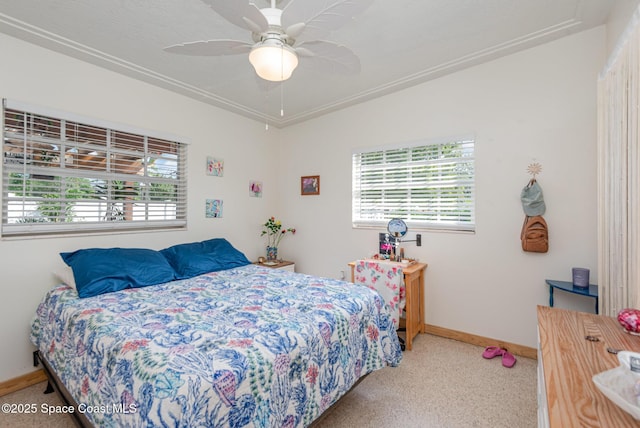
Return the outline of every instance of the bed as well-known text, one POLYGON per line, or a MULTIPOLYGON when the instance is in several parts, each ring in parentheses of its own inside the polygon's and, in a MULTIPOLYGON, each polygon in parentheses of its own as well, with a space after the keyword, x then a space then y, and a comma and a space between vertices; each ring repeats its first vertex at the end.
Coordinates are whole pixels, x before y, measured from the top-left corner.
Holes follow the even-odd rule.
MULTIPOLYGON (((180 255, 172 258, 172 248, 159 252, 171 267, 173 280, 142 286, 126 268, 131 264, 145 276, 150 266, 142 266, 127 252, 107 268, 94 261, 106 259, 104 254, 94 248, 90 264, 83 259, 81 268, 69 262, 78 252, 62 254, 73 269, 75 280, 87 281, 116 266, 126 285, 117 287, 97 281, 98 294, 82 297, 86 290, 80 285, 59 284, 49 291, 38 308, 32 324, 31 338, 43 361, 66 390, 83 419, 91 425, 120 427, 163 426, 295 427, 309 426, 363 377, 373 371, 401 363, 402 355, 391 317, 380 296, 370 288, 346 282, 252 265, 241 255, 239 263, 226 261, 214 267, 197 259, 203 250, 214 263, 219 263, 220 255, 206 253, 201 247, 210 241, 190 244, 196 251, 177 251, 180 255)), ((151 270, 155 276, 165 265, 151 270)))

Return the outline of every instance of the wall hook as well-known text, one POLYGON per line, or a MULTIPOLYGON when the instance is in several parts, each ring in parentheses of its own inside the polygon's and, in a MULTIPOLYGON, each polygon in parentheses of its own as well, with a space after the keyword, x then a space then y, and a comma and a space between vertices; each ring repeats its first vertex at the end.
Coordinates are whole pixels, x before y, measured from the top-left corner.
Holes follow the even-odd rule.
POLYGON ((539 163, 534 161, 533 163, 529 164, 527 168, 527 172, 532 176, 532 180, 535 180, 537 175, 541 173, 542 169, 542 165, 539 163))

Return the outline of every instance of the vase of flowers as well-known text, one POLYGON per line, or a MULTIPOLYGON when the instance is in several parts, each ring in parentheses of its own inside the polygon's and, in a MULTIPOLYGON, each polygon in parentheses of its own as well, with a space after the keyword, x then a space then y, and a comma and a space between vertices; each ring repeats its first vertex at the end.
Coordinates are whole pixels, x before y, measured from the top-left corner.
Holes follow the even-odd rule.
POLYGON ((261 233, 261 236, 267 235, 267 261, 275 261, 278 259, 277 254, 278 246, 283 237, 288 234, 295 234, 296 230, 295 228, 284 228, 282 225, 280 220, 276 220, 274 217, 270 217, 263 225, 263 229, 261 233))
POLYGON ((266 247, 267 253, 267 261, 277 261, 278 257, 277 258, 278 248, 276 247, 268 246, 266 247))

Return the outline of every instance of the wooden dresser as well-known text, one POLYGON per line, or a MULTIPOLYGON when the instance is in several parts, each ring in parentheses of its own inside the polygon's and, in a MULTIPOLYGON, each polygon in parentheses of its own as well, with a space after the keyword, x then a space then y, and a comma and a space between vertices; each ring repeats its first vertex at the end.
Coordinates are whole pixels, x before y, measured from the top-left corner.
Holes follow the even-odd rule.
POLYGON ((620 366, 617 356, 607 351, 608 348, 640 352, 640 337, 626 334, 615 318, 561 309, 538 306, 538 426, 556 428, 583 427, 600 427, 607 428, 640 427, 640 423, 601 393, 592 380, 593 375, 620 366), (600 340, 596 341, 585 340, 586 335, 600 340))
MULTIPOLYGON (((424 307, 424 281, 425 271, 428 265, 425 263, 416 262, 402 268, 406 291, 405 319, 401 319, 401 324, 406 330, 405 342, 407 350, 412 350, 412 343, 414 338, 420 333, 424 333, 425 320, 424 307)), ((354 282, 354 274, 355 262, 351 262, 347 264, 351 267, 351 282, 354 282)))

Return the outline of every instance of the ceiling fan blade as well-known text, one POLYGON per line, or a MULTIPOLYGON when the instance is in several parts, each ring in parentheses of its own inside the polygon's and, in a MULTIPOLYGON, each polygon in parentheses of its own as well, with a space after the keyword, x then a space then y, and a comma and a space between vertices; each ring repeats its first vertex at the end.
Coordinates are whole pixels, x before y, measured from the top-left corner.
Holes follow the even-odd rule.
POLYGON ((297 39, 307 26, 304 23, 300 22, 299 23, 291 25, 284 30, 286 34, 294 39, 297 39))
POLYGON ((295 49, 300 59, 300 66, 310 67, 321 72, 329 72, 343 74, 356 74, 360 72, 360 62, 358 57, 347 47, 332 42, 324 41, 314 41, 310 42, 305 42, 295 49))
POLYGON ((198 41, 179 44, 169 46, 163 49, 167 52, 184 55, 203 56, 215 56, 232 55, 246 53, 250 51, 253 45, 246 42, 234 40, 209 40, 207 41, 198 41))
POLYGON ((374 0, 326 0, 300 1, 292 0, 284 9, 281 17, 283 29, 295 28, 299 24, 304 24, 304 28, 299 37, 298 41, 307 40, 312 40, 324 37, 331 31, 341 27, 356 15, 362 12, 372 4, 374 0))
POLYGON ((231 23, 241 28, 246 29, 258 33, 265 32, 268 28, 268 24, 267 20, 256 5, 245 0, 202 0, 205 4, 209 5, 212 9, 222 17, 231 23))

